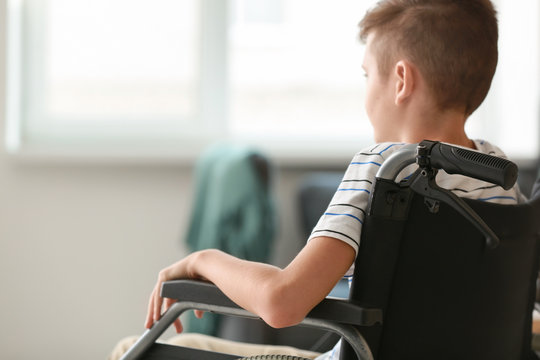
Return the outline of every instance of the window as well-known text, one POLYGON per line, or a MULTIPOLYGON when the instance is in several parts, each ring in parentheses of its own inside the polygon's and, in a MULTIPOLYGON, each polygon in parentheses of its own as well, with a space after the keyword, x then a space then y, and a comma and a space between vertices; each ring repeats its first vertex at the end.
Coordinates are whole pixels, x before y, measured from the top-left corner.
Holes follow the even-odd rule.
POLYGON ((18 102, 21 132, 24 141, 53 143, 83 141, 90 141, 98 139, 157 138, 181 131, 185 134, 194 129, 191 125, 198 124, 196 131, 202 131, 205 127, 196 121, 198 108, 197 90, 199 79, 197 51, 199 22, 197 0, 152 0, 101 0, 83 1, 61 0, 18 1, 18 15, 22 21, 18 40, 21 44, 21 69, 18 80, 21 85, 18 102))
MULTIPOLYGON (((57 149, 61 152, 101 150, 105 153, 136 148, 135 156, 151 152, 164 155, 189 155, 213 141, 228 138, 244 139, 280 155, 320 159, 322 147, 327 156, 348 156, 371 141, 371 128, 363 109, 362 47, 357 40, 357 22, 375 1, 341 0, 219 0, 8 0, 9 39, 8 44, 8 148, 15 152, 34 147, 40 150, 57 149)), ((538 126, 540 93, 539 4, 532 2, 520 7, 508 0, 496 0, 500 16, 500 62, 489 98, 467 123, 471 134, 497 143, 513 157, 537 157, 540 130, 538 126)))
POLYGON ((250 136, 254 134, 284 138, 337 137, 347 138, 351 134, 370 134, 370 126, 363 112, 362 91, 362 49, 357 39, 357 23, 366 9, 366 2, 354 0, 344 0, 336 2, 305 0, 288 1, 282 0, 236 0, 234 4, 230 32, 229 52, 230 64, 230 127, 232 132, 250 136))
POLYGON ((489 140, 500 146, 511 158, 534 159, 540 157, 540 88, 539 84, 540 76, 540 2, 517 3, 510 0, 494 0, 498 12, 499 26, 499 62, 490 92, 482 105, 468 121, 469 134, 489 140))

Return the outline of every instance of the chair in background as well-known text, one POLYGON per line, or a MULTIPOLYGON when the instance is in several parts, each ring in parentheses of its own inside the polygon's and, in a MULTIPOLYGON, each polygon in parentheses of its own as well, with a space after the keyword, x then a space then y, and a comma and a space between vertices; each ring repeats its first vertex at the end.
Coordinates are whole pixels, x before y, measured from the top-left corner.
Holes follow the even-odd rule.
POLYGON ((315 172, 307 174, 301 181, 298 188, 298 204, 301 223, 301 228, 304 236, 304 240, 310 236, 312 230, 315 226, 321 216, 327 208, 332 198, 339 186, 343 177, 343 171, 339 172, 335 171, 326 171, 324 172, 315 172))
MULTIPOLYGON (((463 200, 435 185, 435 174, 439 168, 492 182, 508 188, 516 181, 516 166, 509 161, 439 143, 423 142, 417 147, 408 146, 385 161, 378 174, 364 226, 349 300, 325 299, 311 311, 301 325, 318 327, 338 333, 344 339, 340 359, 427 359, 522 360, 531 358, 531 320, 535 297, 535 282, 537 277, 540 234, 540 196, 522 205, 501 205, 472 200, 463 200), (416 160, 420 169, 405 183, 396 183, 395 179, 400 170, 416 160)), ((126 354, 123 359, 192 359, 236 359, 235 355, 219 354, 155 344, 155 340, 184 310, 195 308, 238 316, 257 318, 233 303, 211 284, 183 280, 164 283, 162 295, 180 300, 126 354)))
MULTIPOLYGON (((268 262, 275 233, 275 212, 273 195, 271 189, 271 179, 272 167, 268 159, 260 152, 248 146, 228 143, 218 143, 208 148, 201 156, 196 165, 195 172, 195 192, 193 209, 185 241, 191 251, 213 248, 219 249, 233 255, 247 260, 263 262, 268 262)), ((229 333, 238 332, 243 325, 222 324, 222 319, 214 314, 209 314, 199 321, 191 313, 187 326, 188 331, 218 336, 221 327, 226 326, 229 333)))

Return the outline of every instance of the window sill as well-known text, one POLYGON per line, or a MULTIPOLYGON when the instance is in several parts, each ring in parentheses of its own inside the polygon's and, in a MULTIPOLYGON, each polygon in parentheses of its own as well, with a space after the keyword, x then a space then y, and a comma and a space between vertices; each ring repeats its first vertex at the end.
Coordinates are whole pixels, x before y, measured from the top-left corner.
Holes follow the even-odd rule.
MULTIPOLYGON (((112 142, 60 143, 50 144, 24 143, 16 147, 5 147, 8 158, 15 162, 29 164, 92 165, 129 165, 152 166, 192 166, 206 148, 219 140, 203 139, 199 140, 135 141, 112 142)), ((345 140, 306 139, 292 138, 285 139, 270 138, 264 139, 258 137, 250 139, 242 138, 224 139, 218 141, 246 144, 251 145, 270 158, 276 166, 284 168, 304 168, 344 170, 355 153, 368 146, 372 143, 367 137, 356 140, 349 139, 345 140)), ((534 168, 538 165, 538 157, 515 156, 509 154, 510 159, 517 163, 519 167, 534 168)))
MULTIPOLYGON (((129 165, 152 166, 192 166, 206 148, 216 141, 207 140, 195 141, 180 141, 154 141, 138 142, 132 141, 99 143, 99 142, 51 144, 24 143, 18 146, 7 147, 6 151, 8 158, 15 162, 27 164, 93 165, 129 165)), ((320 139, 309 140, 305 139, 263 139, 258 138, 250 140, 242 139, 231 139, 222 141, 233 142, 251 145, 270 158, 276 166, 288 168, 327 168, 344 169, 355 153, 370 144, 367 140, 342 140, 324 141, 320 139)))

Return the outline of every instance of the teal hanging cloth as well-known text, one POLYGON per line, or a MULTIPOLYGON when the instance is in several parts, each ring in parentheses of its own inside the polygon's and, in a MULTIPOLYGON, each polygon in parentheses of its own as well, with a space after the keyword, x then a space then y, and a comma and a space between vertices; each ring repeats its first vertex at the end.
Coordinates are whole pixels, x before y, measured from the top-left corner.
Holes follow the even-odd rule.
MULTIPOLYGON (((213 248, 219 249, 237 257, 251 261, 268 262, 272 243, 275 233, 275 219, 274 206, 270 188, 270 179, 271 169, 268 161, 262 154, 247 146, 228 144, 219 144, 211 147, 203 154, 197 164, 195 173, 196 187, 194 205, 186 241, 191 251, 213 248)), ((216 335, 219 324, 219 317, 214 314, 206 313, 202 319, 197 319, 191 314, 188 324, 188 331, 210 335, 216 335)))

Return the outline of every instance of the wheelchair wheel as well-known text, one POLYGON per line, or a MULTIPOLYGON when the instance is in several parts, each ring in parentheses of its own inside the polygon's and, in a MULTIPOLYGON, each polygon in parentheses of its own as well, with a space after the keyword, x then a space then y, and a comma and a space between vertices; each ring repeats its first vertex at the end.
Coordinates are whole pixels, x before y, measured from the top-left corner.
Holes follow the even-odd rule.
POLYGON ((311 359, 301 357, 285 355, 256 355, 258 356, 253 356, 236 359, 239 360, 309 360, 311 359))

